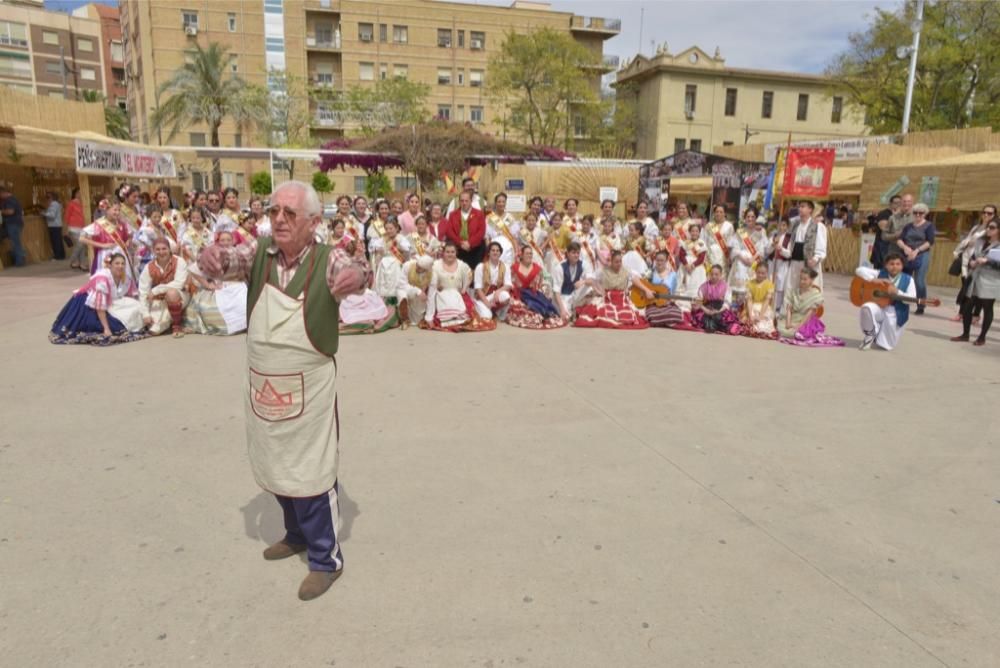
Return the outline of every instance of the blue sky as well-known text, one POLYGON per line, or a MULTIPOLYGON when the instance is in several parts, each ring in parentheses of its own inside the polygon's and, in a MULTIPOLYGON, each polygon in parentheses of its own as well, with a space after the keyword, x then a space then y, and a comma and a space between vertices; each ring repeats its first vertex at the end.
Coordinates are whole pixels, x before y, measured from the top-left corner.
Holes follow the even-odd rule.
MULTIPOLYGON (((605 43, 605 52, 626 59, 641 51, 649 56, 655 45, 666 41, 672 54, 696 44, 711 54, 718 45, 728 66, 816 73, 821 72, 832 57, 846 47, 848 34, 866 28, 875 8, 896 9, 901 0, 699 0, 551 0, 552 8, 588 16, 603 16, 622 19, 622 33, 605 43)), ((47 8, 67 11, 86 3, 85 0, 46 0, 47 8)), ((471 3, 509 5, 512 0, 465 0, 471 3)), ((118 4, 112 0, 104 4, 118 4)))

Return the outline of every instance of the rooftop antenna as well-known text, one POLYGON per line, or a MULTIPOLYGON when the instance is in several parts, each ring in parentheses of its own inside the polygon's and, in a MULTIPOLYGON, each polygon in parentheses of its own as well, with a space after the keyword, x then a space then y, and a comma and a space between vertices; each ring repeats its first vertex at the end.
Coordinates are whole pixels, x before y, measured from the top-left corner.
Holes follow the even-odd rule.
POLYGON ((640 11, 640 23, 639 36, 638 51, 640 55, 642 52, 643 28, 644 26, 644 13, 645 9, 644 6, 641 6, 640 11))

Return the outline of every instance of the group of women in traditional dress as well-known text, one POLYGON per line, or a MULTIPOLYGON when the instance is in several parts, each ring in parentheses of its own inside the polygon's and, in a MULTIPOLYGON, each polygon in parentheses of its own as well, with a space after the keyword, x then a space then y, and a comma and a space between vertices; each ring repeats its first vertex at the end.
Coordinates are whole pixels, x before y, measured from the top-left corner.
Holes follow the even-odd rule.
POLYGON ((50 332, 50 341, 61 344, 82 343, 105 345, 126 342, 170 332, 177 339, 188 333, 231 335, 246 330, 246 283, 231 276, 209 279, 200 274, 196 261, 201 251, 213 244, 225 246, 256 243, 256 237, 270 235, 270 226, 259 198, 251 199, 249 211, 240 211, 238 192, 230 187, 220 193, 193 192, 186 194, 183 209, 175 208, 169 188, 159 188, 148 207, 139 206, 139 187, 123 184, 113 201, 103 200, 98 205, 99 216, 81 231, 80 241, 91 250, 90 279, 71 298, 57 318, 50 332))
POLYGON ((532 198, 529 209, 520 219, 507 211, 507 196, 501 192, 486 209, 486 251, 475 267, 460 259, 457 246, 439 236, 442 205, 423 207, 416 194, 394 201, 378 201, 371 210, 364 198, 339 197, 335 214, 321 233, 328 243, 368 257, 374 269, 372 283, 365 294, 352 297, 341 305, 342 333, 374 333, 413 326, 440 331, 489 331, 501 323, 528 329, 554 329, 567 326, 638 329, 654 326, 777 339, 799 345, 843 345, 839 340, 825 335, 821 319, 822 292, 813 269, 797 273, 794 287, 787 289, 791 246, 786 223, 769 237, 756 210, 748 209, 738 227, 727 220, 724 208, 717 207, 709 224, 691 217, 683 203, 672 220, 655 221, 640 202, 634 219, 622 222, 614 214, 614 202, 604 201, 600 218, 579 215, 577 200, 567 199, 560 211, 548 199, 532 198), (645 309, 638 307, 633 292, 647 297, 645 309), (788 292, 786 308, 780 303, 788 292))
MULTIPOLYGON (((565 327, 629 329, 660 327, 767 338, 803 345, 842 345, 824 334, 821 318, 822 292, 808 266, 791 289, 781 289, 790 282, 787 224, 769 238, 756 211, 748 209, 737 227, 727 220, 724 208, 716 207, 708 224, 691 217, 683 202, 672 219, 660 222, 649 216, 645 203, 639 204, 631 221, 617 219, 612 201, 603 202, 599 218, 579 215, 577 200, 568 198, 559 211, 551 198, 532 198, 530 209, 520 219, 507 211, 507 196, 501 192, 486 210, 485 254, 472 265, 460 259, 461 249, 442 234, 446 221, 442 204, 423 205, 417 194, 393 201, 379 200, 370 208, 365 197, 338 197, 336 212, 317 229, 317 240, 368 260, 373 268, 371 282, 362 293, 348 297, 340 305, 340 331, 345 334, 376 333, 411 326, 449 332, 494 330, 500 322, 520 328, 541 330, 565 327)), ((246 328, 246 285, 241 280, 203 278, 196 265, 199 254, 210 245, 254 245, 257 237, 271 234, 262 200, 252 199, 246 212, 240 210, 239 193, 230 188, 220 193, 189 192, 182 208, 174 207, 169 189, 159 189, 145 213, 136 204, 137 188, 123 185, 116 202, 102 202, 103 215, 81 233, 81 241, 93 250, 92 278, 72 299, 53 327, 51 338, 56 343, 114 343, 165 333, 234 334, 246 328)))

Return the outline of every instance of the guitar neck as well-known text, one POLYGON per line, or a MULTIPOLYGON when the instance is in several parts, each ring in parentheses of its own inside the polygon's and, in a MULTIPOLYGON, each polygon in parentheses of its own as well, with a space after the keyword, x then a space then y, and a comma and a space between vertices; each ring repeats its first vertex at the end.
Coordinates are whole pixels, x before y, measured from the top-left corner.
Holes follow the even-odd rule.
POLYGON ((887 292, 881 291, 876 291, 874 295, 881 298, 888 298, 900 302, 921 305, 933 304, 938 300, 932 300, 925 298, 921 298, 898 295, 893 295, 887 292))

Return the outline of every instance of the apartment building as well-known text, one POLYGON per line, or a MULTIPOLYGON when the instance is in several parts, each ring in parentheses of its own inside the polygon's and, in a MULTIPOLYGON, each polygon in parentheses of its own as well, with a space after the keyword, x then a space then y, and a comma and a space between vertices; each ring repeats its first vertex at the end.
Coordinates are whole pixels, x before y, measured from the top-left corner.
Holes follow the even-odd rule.
POLYGON ((639 55, 617 72, 615 84, 619 95, 634 96, 638 107, 637 158, 653 159, 687 149, 711 152, 712 146, 785 141, 789 135, 799 140, 867 135, 862 113, 847 104, 847 96, 838 94, 825 77, 817 75, 726 67, 724 59, 718 51, 712 56, 696 46, 672 55, 662 46, 652 58, 639 55))
MULTIPOLYGON (((590 50, 603 55, 603 42, 619 33, 620 21, 553 11, 548 3, 517 0, 507 7, 434 0, 226 0, 120 0, 121 16, 125 34, 126 71, 130 75, 128 97, 133 136, 143 141, 165 143, 168 138, 155 135, 149 125, 149 115, 156 106, 155 91, 185 60, 185 50, 196 44, 222 43, 236 56, 232 69, 250 82, 267 86, 267 71, 277 69, 307 80, 310 85, 342 91, 355 84, 368 85, 389 77, 403 77, 430 85, 427 114, 456 121, 471 122, 496 131, 501 114, 492 108, 483 88, 489 58, 500 49, 506 30, 525 32, 544 27, 565 31, 590 50)), ((310 108, 311 130, 319 142, 351 131, 351 120, 318 103, 310 108)), ((253 142, 232 125, 223 125, 221 139, 223 146, 241 146, 253 142)), ((601 76, 616 69, 617 60, 601 56, 601 66, 592 69, 592 84, 599 88, 601 76)), ((178 143, 203 144, 206 136, 205 128, 190 128, 187 136, 173 139, 178 143)))
POLYGON ((100 21, 45 10, 42 0, 0 0, 0 85, 25 93, 79 100, 82 91, 90 90, 105 93, 105 79, 102 30, 100 21))
POLYGON ((101 27, 101 39, 104 68, 105 96, 109 102, 120 107, 123 111, 127 111, 127 94, 123 45, 119 11, 117 7, 96 3, 90 3, 73 11, 73 16, 91 19, 99 22, 101 27))

